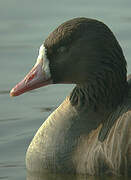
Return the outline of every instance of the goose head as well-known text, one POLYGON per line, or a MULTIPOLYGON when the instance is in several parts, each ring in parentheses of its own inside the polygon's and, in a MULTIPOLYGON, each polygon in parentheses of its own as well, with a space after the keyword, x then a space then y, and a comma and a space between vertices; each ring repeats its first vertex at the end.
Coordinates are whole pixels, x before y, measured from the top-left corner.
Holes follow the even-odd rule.
POLYGON ((49 35, 40 48, 38 57, 36 63, 32 69, 23 80, 19 83, 11 90, 10 95, 13 96, 17 96, 28 91, 44 86, 51 84, 58 84, 63 83, 68 84, 77 84, 70 97, 72 104, 77 104, 79 98, 75 98, 73 94, 81 94, 80 97, 82 98, 84 97, 88 101, 99 104, 101 101, 104 104, 112 105, 116 106, 122 101, 127 87, 126 72, 127 74, 126 65, 126 61, 121 48, 113 33, 111 31, 105 24, 99 21, 93 19, 83 18, 75 18, 64 23, 59 26, 49 35))

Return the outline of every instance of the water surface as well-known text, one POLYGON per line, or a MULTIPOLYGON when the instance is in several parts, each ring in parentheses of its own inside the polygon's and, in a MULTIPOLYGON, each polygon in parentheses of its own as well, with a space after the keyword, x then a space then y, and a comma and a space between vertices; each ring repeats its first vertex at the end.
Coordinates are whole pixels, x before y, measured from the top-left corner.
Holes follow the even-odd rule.
MULTIPOLYGON (((33 65, 36 60, 39 47, 50 32, 61 23, 71 18, 81 16, 95 18, 105 22, 112 30, 115 34, 121 45, 128 63, 128 72, 131 72, 131 53, 130 49, 131 45, 131 0, 122 1, 124 0, 112 0, 108 1, 102 0, 101 1, 95 0, 91 1, 83 0, 47 0, 27 0, 1 0, 0 3, 0 179, 8 180, 22 180, 26 179, 25 158, 25 153, 34 134, 43 122, 48 116, 62 101, 71 90, 73 86, 67 85, 52 85, 27 93, 16 98, 9 98, 9 90, 19 81, 20 81, 33 65)), ((33 177, 27 176, 31 180, 35 179, 39 180, 56 179, 72 179, 83 180, 87 179, 92 180, 97 180, 99 177, 85 177, 81 176, 75 177, 67 175, 62 176, 47 174, 43 177, 39 177, 35 174, 33 177)), ((104 176, 103 179, 110 179, 104 176)))

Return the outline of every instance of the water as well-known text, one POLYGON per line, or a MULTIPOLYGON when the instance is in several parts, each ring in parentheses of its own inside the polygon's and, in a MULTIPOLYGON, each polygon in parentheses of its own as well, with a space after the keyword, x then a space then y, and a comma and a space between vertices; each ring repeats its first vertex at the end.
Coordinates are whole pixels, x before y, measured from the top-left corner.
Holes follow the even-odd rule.
MULTIPOLYGON (((26 179, 25 158, 25 154, 28 146, 33 136, 42 123, 48 116, 62 101, 72 88, 72 86, 66 85, 53 85, 28 93, 16 98, 9 98, 9 91, 17 82, 21 80, 30 69, 35 62, 38 52, 39 47, 50 32, 61 23, 71 18, 80 16, 96 18, 104 22, 112 29, 120 43, 124 51, 124 53, 128 63, 128 72, 131 72, 131 53, 130 49, 131 45, 131 13, 130 9, 131 5, 131 0, 122 1, 124 0, 112 0, 108 1, 102 0, 101 1, 95 0, 91 1, 83 0, 52 0, 54 1, 48 0, 27 0, 1 0, 0 3, 0 179, 8 180, 22 180, 26 179)), ((87 179, 92 180, 97 180, 97 177, 87 177, 81 176, 75 177, 67 175, 62 176, 47 174, 39 178, 37 174, 32 177, 28 176, 28 180, 59 179, 72 179, 83 180, 87 179)), ((104 176, 99 179, 109 179, 116 180, 116 177, 112 178, 104 176)))

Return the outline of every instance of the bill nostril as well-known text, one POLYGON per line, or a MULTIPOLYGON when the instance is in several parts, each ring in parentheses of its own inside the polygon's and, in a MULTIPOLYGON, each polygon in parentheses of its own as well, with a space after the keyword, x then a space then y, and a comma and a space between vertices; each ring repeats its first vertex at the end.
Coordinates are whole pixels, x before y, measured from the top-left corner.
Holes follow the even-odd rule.
POLYGON ((31 73, 31 76, 29 76, 28 80, 32 80, 35 76, 37 73, 35 71, 32 75, 31 73))
POLYGON ((33 73, 32 71, 31 74, 27 75, 25 79, 25 83, 27 84, 29 82, 33 79, 34 79, 34 78, 37 74, 37 73, 36 69, 33 73))

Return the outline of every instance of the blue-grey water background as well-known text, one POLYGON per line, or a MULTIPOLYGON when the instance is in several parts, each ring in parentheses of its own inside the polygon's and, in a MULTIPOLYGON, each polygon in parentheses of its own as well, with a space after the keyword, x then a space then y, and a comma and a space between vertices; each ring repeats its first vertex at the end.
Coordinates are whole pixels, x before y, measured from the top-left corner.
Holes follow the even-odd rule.
MULTIPOLYGON (((39 47, 51 31, 63 22, 71 18, 81 16, 99 19, 107 24, 115 34, 121 45, 128 63, 128 74, 131 70, 131 0, 108 0, 110 1, 102 0, 36 0, 0 0, 0 179, 8 180, 22 180, 26 179, 25 158, 25 154, 32 137, 43 122, 48 116, 62 101, 65 97, 72 90, 72 85, 52 85, 27 93, 16 98, 11 98, 9 95, 9 90, 26 75, 35 62, 38 54, 39 47)), ((68 177, 68 179, 73 179, 73 177, 68 177)), ((92 178, 95 180, 98 178, 92 178)), ((43 179, 48 179, 48 177, 43 179)), ((58 177, 54 179, 59 179, 58 177)), ((89 177, 88 179, 93 179, 89 177)))

